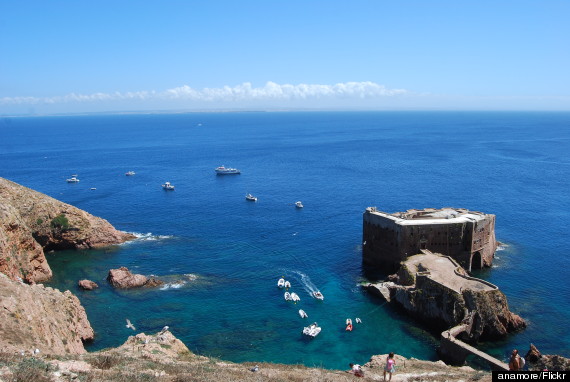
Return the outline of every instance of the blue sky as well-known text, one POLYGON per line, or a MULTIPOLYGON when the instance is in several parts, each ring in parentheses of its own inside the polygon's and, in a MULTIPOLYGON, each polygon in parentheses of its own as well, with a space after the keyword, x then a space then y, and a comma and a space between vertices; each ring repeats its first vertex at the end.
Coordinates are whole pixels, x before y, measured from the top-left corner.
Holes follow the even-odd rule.
POLYGON ((276 0, 252 1, 219 0, 199 1, 26 1, 0 0, 0 114, 23 113, 64 113, 131 110, 284 109, 393 109, 570 110, 570 0, 528 1, 524 0, 478 1, 437 0, 395 1, 276 0))

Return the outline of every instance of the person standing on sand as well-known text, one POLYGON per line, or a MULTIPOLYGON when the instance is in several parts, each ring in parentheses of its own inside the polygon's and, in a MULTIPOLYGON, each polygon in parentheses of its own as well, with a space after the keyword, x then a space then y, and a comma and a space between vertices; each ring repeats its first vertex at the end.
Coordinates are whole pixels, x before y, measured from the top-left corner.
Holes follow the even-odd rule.
POLYGON ((386 374, 388 371, 389 375, 389 381, 391 381, 392 375, 394 371, 395 373, 395 365, 396 363, 394 357, 394 353, 390 352, 387 358, 386 363, 386 364, 383 375, 384 377, 384 381, 386 381, 386 374))

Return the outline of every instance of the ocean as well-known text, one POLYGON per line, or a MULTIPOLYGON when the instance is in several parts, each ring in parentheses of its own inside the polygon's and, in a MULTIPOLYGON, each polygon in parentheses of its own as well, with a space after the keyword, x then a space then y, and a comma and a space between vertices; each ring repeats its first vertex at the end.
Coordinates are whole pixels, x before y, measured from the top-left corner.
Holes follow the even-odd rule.
POLYGON ((503 243, 491 268, 475 274, 499 286, 508 298, 510 309, 527 320, 528 328, 499 342, 482 343, 477 346, 505 361, 512 347, 524 353, 533 342, 542 353, 570 356, 570 301, 568 239, 570 215, 570 112, 231 112, 225 113, 135 114, 2 118, 0 122, 0 175, 108 220, 116 228, 137 234, 138 240, 101 250, 56 252, 46 255, 55 275, 48 285, 75 293, 84 304, 97 338, 86 347, 90 351, 121 345, 133 331, 125 327, 127 317, 141 331, 152 333, 166 326, 194 352, 231 361, 273 362, 343 369, 351 362, 366 363, 372 355, 393 352, 409 357, 437 360, 438 335, 396 308, 366 293, 359 285, 366 280, 361 260, 362 214, 369 205, 390 213, 415 208, 455 206, 495 214, 497 239, 503 243), (122 266, 169 281, 162 289, 114 290, 105 280, 109 269, 122 266), (286 302, 276 284, 281 276, 291 281, 292 289, 302 298, 298 303, 286 302), (300 334, 304 326, 315 320, 323 330, 314 340, 300 334), (99 283, 100 289, 88 292, 77 289, 77 281, 85 277, 99 283), (223 165, 240 169, 242 175, 216 176, 214 168, 223 165), (363 319, 350 333, 343 329, 347 317, 363 319), (321 289, 326 300, 316 301, 309 292, 321 289), (167 180, 177 188, 169 193, 160 187, 167 180), (80 183, 70 185, 64 180, 77 173, 80 183), (259 197, 257 202, 245 201, 246 192, 259 197), (298 309, 306 310, 310 318, 301 320, 298 309), (305 205, 301 210, 294 207, 298 199, 305 205), (126 171, 136 171, 136 176, 125 177, 126 171))

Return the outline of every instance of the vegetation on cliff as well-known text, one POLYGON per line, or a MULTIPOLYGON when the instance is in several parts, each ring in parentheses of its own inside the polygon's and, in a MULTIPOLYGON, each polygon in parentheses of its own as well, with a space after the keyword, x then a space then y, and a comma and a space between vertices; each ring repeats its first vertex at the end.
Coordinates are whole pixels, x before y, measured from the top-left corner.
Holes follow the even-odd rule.
POLYGON ((40 282, 48 280, 53 275, 44 257, 44 251, 62 249, 83 249, 107 246, 120 243, 134 238, 134 236, 117 230, 105 220, 43 194, 0 177, 0 271, 13 279, 21 278, 27 282, 40 282))

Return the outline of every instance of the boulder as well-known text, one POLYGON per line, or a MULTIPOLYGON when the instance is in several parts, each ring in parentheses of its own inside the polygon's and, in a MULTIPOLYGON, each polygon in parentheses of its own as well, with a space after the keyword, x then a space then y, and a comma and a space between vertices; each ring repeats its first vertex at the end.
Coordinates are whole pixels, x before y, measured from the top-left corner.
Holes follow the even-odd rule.
POLYGON ((542 356, 540 352, 531 342, 530 347, 530 349, 529 350, 525 356, 525 358, 528 362, 532 363, 536 363, 542 356))
POLYGON ((155 287, 163 284, 163 282, 153 277, 150 278, 150 279, 143 275, 139 274, 134 274, 130 272, 128 268, 124 267, 120 267, 122 268, 108 270, 109 272, 107 279, 113 287, 123 289, 135 288, 144 286, 149 287, 155 287))
POLYGON ((78 286, 82 289, 87 290, 92 290, 96 288, 98 288, 98 284, 97 284, 94 282, 93 281, 84 279, 85 280, 81 280, 78 282, 78 286))

